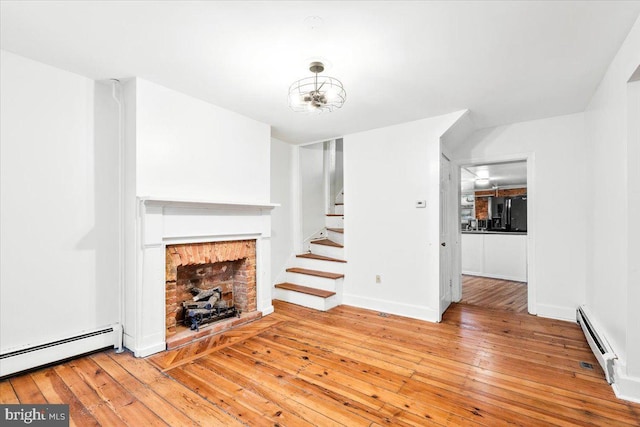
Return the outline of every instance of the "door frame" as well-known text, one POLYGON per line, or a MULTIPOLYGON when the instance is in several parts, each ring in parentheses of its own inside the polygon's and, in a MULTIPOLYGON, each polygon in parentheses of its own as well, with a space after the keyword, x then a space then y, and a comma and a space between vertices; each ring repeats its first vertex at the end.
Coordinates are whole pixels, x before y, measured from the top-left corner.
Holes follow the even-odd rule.
MULTIPOLYGON (((452 162, 452 172, 454 179, 451 184, 457 187, 457 206, 453 213, 459 225, 461 192, 460 183, 460 171, 462 167, 481 164, 521 161, 526 161, 527 176, 527 292, 528 314, 537 315, 537 292, 535 244, 537 226, 536 207, 535 162, 535 153, 529 152, 519 154, 500 156, 481 156, 465 159, 458 159, 452 162)), ((461 262, 461 229, 458 224, 456 244, 452 253, 453 282, 452 297, 453 301, 460 301, 462 297, 461 262)))

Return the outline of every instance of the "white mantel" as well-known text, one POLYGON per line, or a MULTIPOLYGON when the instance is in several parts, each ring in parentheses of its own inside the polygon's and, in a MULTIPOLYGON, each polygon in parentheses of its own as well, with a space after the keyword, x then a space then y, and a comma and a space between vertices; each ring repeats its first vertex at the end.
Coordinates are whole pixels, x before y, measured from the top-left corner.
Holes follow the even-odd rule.
POLYGON ((217 208, 231 210, 247 210, 266 209, 270 210, 281 205, 277 204, 265 204, 249 203, 225 201, 216 201, 193 199, 182 199, 176 198, 170 199, 159 197, 154 197, 144 196, 137 199, 147 205, 158 205, 170 207, 185 207, 213 209, 217 208))
POLYGON ((271 211, 277 204, 244 203, 183 199, 168 199, 160 197, 137 197, 135 268, 135 281, 125 291, 125 346, 141 358, 165 349, 165 255, 166 245, 189 243, 242 240, 256 240, 256 272, 257 310, 267 315, 273 312, 270 277, 270 261, 271 211))

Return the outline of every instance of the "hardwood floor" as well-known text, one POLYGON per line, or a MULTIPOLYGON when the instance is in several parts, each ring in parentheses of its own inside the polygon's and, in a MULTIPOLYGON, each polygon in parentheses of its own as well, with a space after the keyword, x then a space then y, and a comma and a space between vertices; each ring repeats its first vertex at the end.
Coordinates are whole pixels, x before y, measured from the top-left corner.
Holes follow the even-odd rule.
POLYGON ((192 345, 142 359, 106 351, 0 382, 1 403, 70 403, 72 426, 153 425, 347 426, 510 425, 537 426, 640 426, 640 405, 616 399, 576 324, 463 304, 453 304, 439 325, 341 305, 328 312, 319 312, 275 300, 275 313, 252 323, 192 345), (580 360, 594 364, 594 371, 580 368, 580 360))
POLYGON ((493 309, 513 311, 519 313, 527 313, 527 283, 510 281, 476 276, 462 275, 462 298, 460 303, 474 305, 493 309))

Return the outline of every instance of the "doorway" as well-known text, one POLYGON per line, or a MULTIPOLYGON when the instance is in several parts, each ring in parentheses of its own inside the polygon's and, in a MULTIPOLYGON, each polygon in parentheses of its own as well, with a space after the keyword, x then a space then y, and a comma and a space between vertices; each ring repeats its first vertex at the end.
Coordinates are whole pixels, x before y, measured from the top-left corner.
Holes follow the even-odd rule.
POLYGON ((344 180, 343 163, 343 138, 333 140, 313 143, 299 146, 298 151, 298 165, 297 165, 299 204, 297 211, 295 238, 297 252, 309 252, 309 245, 312 240, 323 239, 327 237, 327 215, 337 214, 343 210, 343 184, 344 180))
POLYGON ((495 309, 526 313, 529 309, 528 269, 529 195, 526 159, 515 161, 488 162, 465 164, 460 167, 460 263, 461 267, 460 294, 460 303, 480 306, 495 309))

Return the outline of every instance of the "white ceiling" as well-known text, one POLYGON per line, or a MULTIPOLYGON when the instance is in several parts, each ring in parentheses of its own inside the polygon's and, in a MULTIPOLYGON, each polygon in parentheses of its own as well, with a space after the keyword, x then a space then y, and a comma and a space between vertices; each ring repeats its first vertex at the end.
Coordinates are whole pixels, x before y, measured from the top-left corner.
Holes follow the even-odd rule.
POLYGON ((466 191, 489 189, 496 187, 515 186, 526 186, 527 182, 527 174, 526 161, 516 161, 512 162, 507 162, 467 166, 461 168, 461 188, 463 192, 466 191), (489 182, 485 184, 476 183, 476 178, 489 178, 489 182))
POLYGON ((1 48, 94 79, 122 78, 138 76, 272 125, 273 136, 292 143, 310 142, 470 108, 476 126, 483 127, 583 111, 608 66, 640 12, 640 1, 547 1, 501 2, 465 1, 452 2, 282 1, 245 2, 181 1, 1 1, 1 48), (347 101, 343 109, 317 116, 291 112, 287 105, 287 89, 294 80, 308 76, 308 63, 319 56, 330 63, 325 74, 341 79, 347 91, 347 101), (312 29, 304 20, 312 15, 322 17, 322 25, 312 29))

